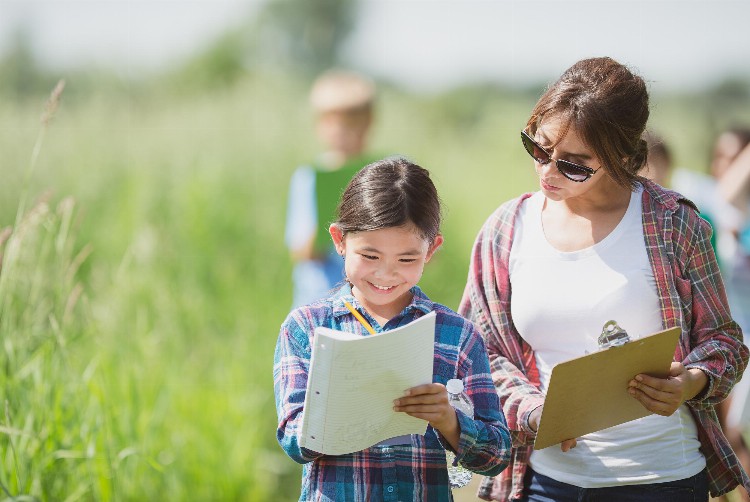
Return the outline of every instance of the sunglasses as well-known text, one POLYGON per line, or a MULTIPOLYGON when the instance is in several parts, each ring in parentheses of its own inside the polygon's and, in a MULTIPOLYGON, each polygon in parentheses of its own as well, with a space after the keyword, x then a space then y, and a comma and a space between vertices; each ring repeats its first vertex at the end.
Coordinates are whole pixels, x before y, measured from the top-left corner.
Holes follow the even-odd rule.
MULTIPOLYGON (((555 160, 556 167, 560 173, 568 179, 575 182, 584 182, 591 178, 601 167, 595 170, 566 160, 555 160)), ((523 130, 521 136, 523 144, 526 150, 533 159, 539 163, 545 165, 553 161, 550 154, 535 141, 523 130)))

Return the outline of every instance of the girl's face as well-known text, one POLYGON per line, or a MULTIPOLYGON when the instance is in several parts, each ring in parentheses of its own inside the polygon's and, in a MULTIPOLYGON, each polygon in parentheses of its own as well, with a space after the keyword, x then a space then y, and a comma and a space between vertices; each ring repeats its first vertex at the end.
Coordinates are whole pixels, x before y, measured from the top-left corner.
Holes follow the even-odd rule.
POLYGON ((345 259, 345 270, 348 281, 352 284, 352 293, 371 315, 380 320, 392 318, 403 310, 411 301, 412 296, 409 291, 420 279, 425 265, 443 241, 442 236, 438 236, 432 244, 423 238, 412 223, 401 227, 393 227, 370 231, 348 233, 345 237, 338 226, 334 224, 329 229, 337 250, 345 259))
POLYGON ((596 154, 583 142, 574 126, 570 124, 565 135, 561 136, 566 124, 553 116, 542 121, 535 134, 533 139, 550 154, 553 161, 546 164, 535 162, 535 170, 540 179, 540 187, 546 197, 555 201, 568 199, 586 194, 607 184, 601 185, 602 180, 609 179, 604 169, 598 171, 590 178, 583 182, 577 182, 567 179, 557 168, 555 160, 565 160, 597 170, 602 166, 596 154))

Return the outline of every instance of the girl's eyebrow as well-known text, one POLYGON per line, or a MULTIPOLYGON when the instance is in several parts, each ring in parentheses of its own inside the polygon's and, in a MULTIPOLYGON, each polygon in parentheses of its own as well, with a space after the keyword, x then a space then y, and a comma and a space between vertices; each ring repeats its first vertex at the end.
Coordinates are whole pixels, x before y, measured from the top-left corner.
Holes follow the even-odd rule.
MULTIPOLYGON (((416 249, 412 249, 399 253, 398 256, 411 256, 420 254, 420 250, 416 249)), ((357 249, 361 252, 368 252, 380 254, 381 251, 373 247, 368 246, 357 249)))

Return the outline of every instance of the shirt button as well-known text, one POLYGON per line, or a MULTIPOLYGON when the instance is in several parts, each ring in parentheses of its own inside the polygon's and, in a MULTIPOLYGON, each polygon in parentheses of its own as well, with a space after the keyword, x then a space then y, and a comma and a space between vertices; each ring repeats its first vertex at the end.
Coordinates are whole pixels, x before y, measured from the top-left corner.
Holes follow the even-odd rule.
POLYGON ((392 486, 388 486, 387 488, 387 492, 389 493, 393 493, 394 489, 394 487, 392 486))

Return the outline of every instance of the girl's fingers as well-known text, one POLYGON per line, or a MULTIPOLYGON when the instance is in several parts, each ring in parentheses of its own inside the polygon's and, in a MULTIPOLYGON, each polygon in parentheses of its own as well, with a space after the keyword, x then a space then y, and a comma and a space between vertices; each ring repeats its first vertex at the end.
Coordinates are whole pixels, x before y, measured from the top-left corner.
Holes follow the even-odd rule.
POLYGON ((413 396, 427 394, 437 394, 447 392, 442 384, 433 383, 416 386, 409 389, 407 389, 404 393, 405 396, 413 396))
POLYGON ((442 407, 437 407, 433 405, 410 405, 408 406, 394 406, 394 410, 409 413, 432 413, 443 412, 442 407))
POLYGON ((394 405, 399 406, 417 405, 424 404, 447 404, 448 402, 447 397, 442 397, 438 395, 420 395, 418 396, 408 397, 404 397, 394 400, 394 405))

